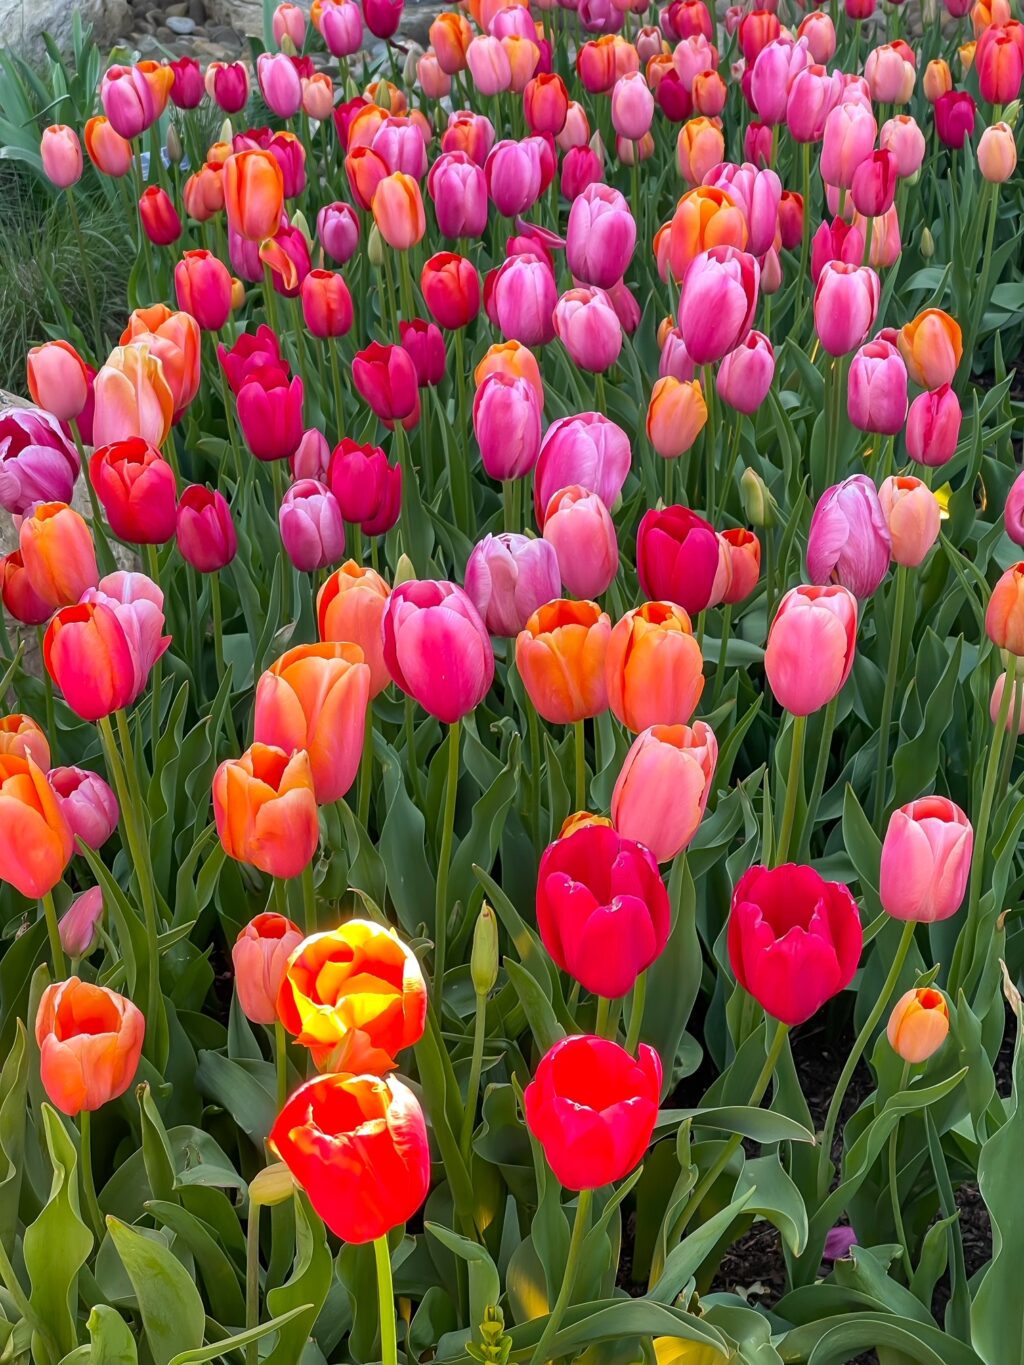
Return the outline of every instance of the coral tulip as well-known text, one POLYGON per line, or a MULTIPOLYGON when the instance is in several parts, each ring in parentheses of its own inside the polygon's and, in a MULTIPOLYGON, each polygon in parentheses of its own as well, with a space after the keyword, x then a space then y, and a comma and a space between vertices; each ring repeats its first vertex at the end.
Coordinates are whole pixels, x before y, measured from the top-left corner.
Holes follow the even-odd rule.
POLYGON ((689 845, 703 818, 717 761, 718 745, 711 727, 698 721, 694 726, 657 724, 642 731, 631 745, 617 779, 611 799, 611 817, 617 833, 648 848, 660 863, 668 862, 689 845))
POLYGON ((808 715, 820 709, 840 692, 853 666, 857 621, 857 600, 847 588, 837 585, 824 587, 798 585, 783 596, 769 631, 764 663, 766 676, 774 696, 781 706, 795 715, 808 715), (807 658, 815 658, 815 670, 807 670, 807 658))
POLYGON ((105 987, 73 978, 47 986, 40 999, 35 1022, 35 1037, 39 1052, 40 1079, 50 1101, 58 1110, 71 1117, 96 1110, 127 1091, 138 1069, 147 1022, 133 1002, 105 987))
POLYGON ((879 500, 890 535, 892 559, 897 564, 913 567, 920 565, 928 551, 938 538, 940 530, 940 507, 935 495, 929 487, 916 477, 892 476, 884 481, 879 491, 879 500))
POLYGON ((273 236, 279 226, 285 194, 284 177, 277 159, 268 151, 254 148, 230 154, 224 163, 222 175, 225 208, 229 227, 247 241, 258 241, 273 236))
POLYGON ((140 437, 158 448, 164 443, 170 430, 175 408, 174 397, 162 363, 147 340, 137 340, 115 348, 97 374, 94 383, 95 407, 92 432, 94 445, 101 446, 132 437, 140 437))
POLYGON ((66 503, 37 503, 22 522, 19 532, 19 546, 24 566, 36 594, 54 608, 77 603, 86 589, 96 585, 99 576, 91 533, 85 520, 66 503))
POLYGON ((312 773, 308 755, 303 750, 291 753, 256 742, 238 759, 223 761, 213 779, 213 806, 218 833, 225 852, 234 859, 248 863, 272 877, 285 878, 297 876, 310 863, 320 838, 312 773))
POLYGON ((132 437, 96 449, 90 460, 90 480, 115 535, 129 543, 162 545, 174 537, 176 526, 176 479, 172 467, 155 448, 139 437, 132 437))
POLYGON ((531 701, 541 717, 555 724, 568 724, 602 713, 608 705, 605 663, 611 628, 610 618, 593 602, 555 599, 537 608, 516 639, 516 664, 531 701))
POLYGON ((882 845, 879 896, 882 906, 893 918, 928 923, 948 918, 960 908, 967 887, 973 846, 973 829, 964 812, 949 799, 930 795, 910 803, 892 812, 882 845))
POLYGON ((892 1009, 886 1029, 887 1038, 894 1051, 905 1063, 918 1064, 925 1062, 939 1050, 949 1033, 949 1011, 945 998, 939 990, 929 987, 912 989, 901 996, 892 1009))
POLYGON ((384 579, 372 569, 348 560, 325 581, 317 596, 317 615, 320 638, 324 641, 350 642, 360 647, 370 672, 369 699, 376 697, 392 681, 383 654, 382 621, 390 590, 384 579))
POLYGON ((179 308, 193 316, 202 330, 214 332, 222 329, 231 312, 231 274, 221 260, 206 250, 191 250, 184 253, 174 270, 175 293, 179 308))
POLYGON ((49 773, 51 756, 49 744, 45 733, 39 724, 29 716, 21 713, 14 713, 0 718, 0 755, 12 755, 20 757, 30 757, 43 773, 49 773))
POLYGON ((72 832, 44 772, 31 756, 0 751, 0 882, 6 882, 28 899, 37 899, 49 894, 61 879, 74 850, 72 832))
POLYGON ((686 725, 695 710, 704 687, 703 662, 700 647, 693 636, 689 615, 673 602, 653 601, 629 611, 613 628, 608 642, 605 668, 608 699, 613 714, 634 734, 655 725, 686 725))
POLYGON ((921 313, 898 332, 898 345, 912 380, 922 388, 934 390, 953 382, 963 354, 961 327, 951 316, 940 309, 930 308, 921 313))

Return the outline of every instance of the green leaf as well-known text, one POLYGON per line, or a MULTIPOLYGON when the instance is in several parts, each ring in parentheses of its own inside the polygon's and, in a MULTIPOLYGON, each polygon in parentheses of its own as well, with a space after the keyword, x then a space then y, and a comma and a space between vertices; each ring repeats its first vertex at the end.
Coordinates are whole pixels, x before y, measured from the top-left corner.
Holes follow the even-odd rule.
POLYGON ((559 1025, 550 1001, 539 981, 526 970, 520 963, 509 957, 504 957, 503 964, 510 981, 515 988, 534 1037, 541 1052, 545 1052, 556 1042, 565 1035, 565 1030, 559 1025))
POLYGON ((779 1229, 786 1243, 794 1255, 799 1255, 806 1244, 808 1235, 807 1210, 797 1186, 782 1165, 776 1153, 745 1161, 736 1188, 737 1195, 748 1190, 755 1198, 747 1207, 747 1212, 760 1214, 779 1229))
POLYGON ((14 1045, 6 1057, 0 1077, 0 1241, 10 1254, 16 1233, 24 1161, 25 1133, 27 1114, 26 1101, 28 1077, 26 1032, 23 1023, 17 1020, 14 1045))
POLYGON ((650 1300, 668 1304, 674 1301, 739 1215, 747 1209, 754 1192, 748 1189, 724 1209, 711 1217, 681 1242, 668 1254, 661 1274, 647 1296, 650 1300))
POLYGON ((90 1313, 87 1324, 90 1335, 90 1345, 86 1359, 89 1365, 137 1365, 138 1353, 130 1328, 113 1308, 101 1304, 95 1306, 90 1313))
POLYGON ((200 1365, 219 1358, 231 1352, 254 1343, 282 1328, 310 1309, 311 1305, 304 1304, 248 1330, 236 1334, 208 1346, 183 1351, 172 1357, 168 1365, 200 1365))
POLYGON ((161 1224, 181 1240, 191 1253, 202 1278, 212 1313, 219 1321, 233 1323, 245 1321, 245 1305, 236 1269, 216 1238, 215 1231, 178 1203, 158 1200, 147 1202, 146 1210, 161 1224))
POLYGON ((62 1354, 73 1350, 78 1344, 75 1316, 78 1272, 85 1263, 93 1244, 93 1237, 80 1216, 77 1176, 78 1154, 56 1111, 44 1102, 42 1112, 46 1144, 53 1173, 50 1193, 44 1209, 24 1233, 24 1257, 32 1287, 31 1304, 51 1333, 62 1354))
POLYGON ((267 1309, 274 1315, 294 1314, 286 1328, 282 1328, 275 1346, 265 1359, 264 1365, 290 1365, 300 1358, 304 1345, 325 1302, 333 1279, 333 1258, 327 1242, 323 1223, 313 1210, 304 1192, 298 1190, 294 1198, 295 1218, 295 1257, 291 1276, 284 1284, 270 1290, 267 1295, 267 1309))
POLYGON ((660 1110, 656 1126, 656 1133, 666 1131, 687 1119, 691 1119, 695 1128, 710 1128, 739 1135, 763 1144, 785 1141, 814 1142, 815 1138, 812 1132, 786 1115, 752 1106, 718 1106, 706 1108, 660 1110))
POLYGON ((156 1365, 168 1365, 180 1352, 203 1346, 206 1318, 202 1300, 192 1278, 163 1242, 147 1236, 112 1216, 107 1217, 109 1233, 134 1289, 142 1319, 146 1340, 156 1365))
POLYGON ((804 1362, 808 1365, 843 1365, 859 1353, 873 1348, 886 1347, 900 1353, 899 1359, 919 1365, 982 1365, 979 1356, 967 1346, 943 1332, 939 1328, 880 1313, 858 1313, 829 1319, 791 1330, 777 1346, 784 1363, 804 1362))
POLYGON ((175 1167, 166 1129, 154 1102, 149 1084, 144 1082, 138 1090, 141 1119, 143 1159, 153 1198, 158 1201, 172 1201, 175 1182, 175 1167))
POLYGON ((425 1227, 427 1232, 454 1254, 467 1263, 469 1284, 469 1319, 475 1326, 483 1322, 486 1308, 499 1303, 502 1295, 501 1279, 492 1259, 484 1247, 434 1222, 426 1222, 425 1227))

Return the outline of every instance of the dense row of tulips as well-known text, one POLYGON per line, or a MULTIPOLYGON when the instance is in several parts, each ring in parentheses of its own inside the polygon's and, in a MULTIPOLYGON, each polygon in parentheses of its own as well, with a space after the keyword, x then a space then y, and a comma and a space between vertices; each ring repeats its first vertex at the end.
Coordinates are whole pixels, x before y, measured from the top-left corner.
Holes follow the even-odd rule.
POLYGON ((56 99, 75 119, 42 127, 37 169, 57 194, 107 196, 113 228, 138 240, 125 324, 111 349, 81 249, 90 318, 64 318, 26 357, 31 406, 0 413, 0 494, 18 544, 0 563, 5 690, 18 706, 0 721, 0 867, 8 942, 0 964, 0 1347, 32 1361, 486 1361, 839 1362, 876 1349, 880 1360, 1005 1365, 1024 1349, 1015 1297, 1020 1056, 1009 1098, 996 1083, 1008 1000, 1019 1017, 1021 868, 1024 582, 1024 475, 1015 475, 1008 345, 1021 334, 1017 136, 1024 30, 1005 0, 945 0, 944 14, 861 0, 812 9, 637 0, 474 0, 433 20, 426 52, 398 39, 402 0, 280 3, 248 62, 115 62, 77 108, 62 70, 56 99), (758 1218, 777 1229, 784 1297, 714 1281, 721 1258, 758 1218), (994 1227, 991 1259, 968 1268, 954 1191, 975 1178, 994 1227), (802 1068, 827 1027, 840 1053, 821 1113, 804 1101, 802 1068))

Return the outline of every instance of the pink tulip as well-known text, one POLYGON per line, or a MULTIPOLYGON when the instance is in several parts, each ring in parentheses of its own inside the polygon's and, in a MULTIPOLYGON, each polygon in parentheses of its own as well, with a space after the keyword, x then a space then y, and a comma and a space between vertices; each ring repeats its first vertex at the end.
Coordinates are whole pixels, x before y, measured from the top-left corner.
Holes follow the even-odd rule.
POLYGON ((485 624, 465 591, 449 581, 409 580, 395 587, 387 601, 382 624, 384 657, 388 670, 397 686, 443 723, 452 724, 476 708, 490 688, 494 672, 494 655, 485 624))
POLYGON ((363 42, 363 20, 358 4, 353 0, 336 1, 322 6, 319 27, 326 46, 333 56, 340 58, 351 56, 359 51, 363 42))
POLYGON ((709 725, 699 721, 692 725, 654 725, 642 731, 631 744, 617 779, 611 799, 611 820, 617 832, 648 847, 660 863, 671 861, 690 844, 703 818, 717 762, 718 747, 715 735, 709 725))
POLYGON ((892 813, 882 845, 879 896, 883 909, 895 919, 927 923, 949 918, 960 908, 966 890, 973 847, 973 829, 965 813, 950 800, 936 795, 910 802, 892 813))
POLYGON ((521 254, 508 259, 490 278, 490 289, 485 288, 485 300, 488 304, 488 312, 507 340, 517 340, 527 347, 546 344, 555 336, 552 315, 558 297, 553 270, 547 260, 537 254, 521 254))
POLYGON ((103 577, 95 588, 89 588, 82 594, 81 601, 100 604, 113 612, 124 634, 133 670, 133 676, 124 705, 131 705, 145 689, 153 666, 170 646, 172 636, 163 634, 165 622, 163 592, 153 580, 141 573, 119 571, 103 577))
POLYGON ((484 96, 493 96, 510 89, 512 82, 512 69, 508 54, 500 39, 489 35, 477 35, 470 43, 466 54, 468 67, 477 91, 484 96))
POLYGON ((551 499, 559 489, 578 484, 596 493, 610 510, 618 497, 631 467, 631 450, 628 434, 602 414, 591 412, 559 419, 550 425, 543 439, 534 477, 535 512, 539 525, 543 527, 543 515, 551 499))
POLYGON ((838 261, 850 266, 858 266, 863 262, 865 245, 863 232, 859 228, 846 223, 843 219, 836 217, 830 222, 823 221, 813 236, 811 244, 811 279, 816 285, 826 264, 831 261, 838 261))
POLYGON ((611 99, 611 115, 613 128, 618 135, 632 142, 638 142, 650 129, 654 111, 654 97, 643 75, 639 72, 632 72, 619 78, 612 90, 611 99))
POLYGON ((860 598, 867 598, 877 589, 889 566, 891 554, 890 536, 874 484, 866 474, 852 476, 829 489, 822 495, 812 516, 808 534, 807 555, 808 572, 812 582, 823 584, 831 582, 843 585, 860 598))
POLYGON ((388 117, 380 124, 373 136, 370 146, 384 161, 390 173, 404 173, 419 181, 425 175, 427 168, 427 152, 421 128, 407 118, 388 117))
POLYGON ((926 143, 924 135, 914 118, 908 115, 897 115, 883 124, 879 134, 879 146, 892 153, 896 159, 897 172, 900 178, 909 178, 922 166, 926 150, 926 143))
POLYGON ((874 151, 860 163, 854 171, 850 196, 856 210, 865 217, 878 218, 893 206, 898 177, 898 163, 894 153, 883 149, 874 151))
POLYGON ((76 767, 60 767, 49 769, 47 779, 57 798, 58 805, 74 836, 93 850, 100 849, 116 828, 119 820, 119 808, 116 796, 106 781, 94 772, 76 767))
POLYGON ((316 222, 316 235, 324 253, 338 264, 345 264, 354 254, 359 242, 359 222, 357 214, 350 204, 338 201, 323 206, 318 212, 316 222))
POLYGON ((756 258, 731 246, 718 246, 699 255, 691 264, 687 273, 678 315, 678 324, 688 352, 696 364, 707 364, 718 360, 741 344, 750 330, 757 302, 760 273, 756 258))
POLYGON ((553 311, 553 323, 556 336, 561 340, 574 364, 589 372, 602 373, 610 368, 618 358, 622 347, 622 327, 611 301, 603 290, 595 288, 578 288, 567 291, 558 301, 553 311))
POLYGON ((488 194, 485 172, 464 151, 443 153, 434 163, 427 176, 427 188, 433 202, 439 230, 446 237, 452 240, 462 237, 480 237, 486 228, 488 213, 488 194))
POLYGON ((546 507, 543 523, 543 538, 555 548, 561 580, 573 596, 582 599, 596 599, 607 590, 618 570, 619 556, 615 527, 608 510, 598 495, 579 485, 572 485, 555 493, 546 507))
POLYGON ((827 185, 851 189, 854 173, 859 165, 873 153, 877 130, 876 121, 870 111, 857 103, 838 104, 828 116, 825 123, 820 164, 822 177, 827 185))
POLYGON ((566 239, 566 258, 570 271, 577 280, 606 289, 623 278, 633 257, 636 241, 636 225, 626 201, 621 193, 602 183, 597 183, 583 189, 573 202, 568 221, 566 239))
POLYGON ((890 533, 892 558, 895 563, 911 567, 919 566, 940 534, 940 511, 939 504, 932 490, 919 479, 908 476, 891 476, 884 480, 879 491, 879 502, 890 533))
POLYGON ((83 155, 80 140, 75 130, 66 125, 51 125, 44 130, 41 140, 40 151, 44 174, 56 188, 65 189, 75 184, 81 177, 83 169, 83 155))
POLYGON ((952 459, 958 443, 962 417, 962 411, 959 399, 948 382, 935 390, 918 395, 909 406, 906 429, 907 452, 912 460, 930 467, 938 467, 952 459))
POLYGON ((814 315, 815 327, 824 349, 832 356, 843 356, 863 344, 876 318, 880 295, 879 276, 869 267, 850 265, 836 261, 827 261, 819 275, 814 296, 814 315))
POLYGON ((324 484, 312 479, 303 479, 292 485, 282 500, 279 515, 281 539, 287 554, 296 568, 303 572, 313 573, 340 561, 344 552, 344 526, 340 508, 334 496, 324 484))
POLYGON ((104 906, 102 889, 95 885, 78 896, 60 918, 58 929, 62 949, 72 960, 90 956, 98 944, 100 924, 103 914, 104 906))
POLYGON ((555 548, 546 540, 513 533, 486 535, 474 548, 469 557, 465 573, 465 589, 491 634, 509 638, 517 636, 537 609, 561 595, 561 581, 555 548))
POLYGON ((112 128, 123 138, 131 140, 149 128, 158 114, 154 96, 144 73, 136 67, 114 65, 109 68, 102 78, 100 86, 100 97, 104 112, 112 128))
POLYGON ((772 692, 779 704, 794 715, 808 715, 822 708, 840 692, 853 666, 857 621, 857 603, 852 593, 842 586, 832 585, 825 587, 800 585, 787 592, 781 601, 770 629, 764 659, 765 673, 772 692), (814 659, 814 669, 806 667, 808 659, 814 659))
POLYGON ((277 117, 284 119, 291 118, 302 106, 302 87, 299 72, 291 57, 283 53, 264 53, 257 58, 257 76, 261 94, 266 104, 277 117))
POLYGON ((916 76, 915 69, 912 63, 907 61, 901 50, 901 45, 887 43, 874 48, 868 54, 865 62, 864 73, 872 100, 880 104, 904 105, 912 97, 916 76))
POLYGON ((860 430, 893 436, 902 429, 907 413, 907 369, 897 347, 888 341, 876 339, 861 346, 851 361, 848 382, 847 411, 850 422, 860 430))
POLYGON ((499 213, 507 218, 528 212, 538 199, 542 188, 542 171, 539 151, 535 139, 529 138, 519 142, 505 140, 497 143, 488 155, 485 168, 488 191, 499 213))
POLYGON ((811 56, 806 43, 779 38, 765 45, 758 54, 751 69, 750 86, 750 99, 761 121, 771 125, 785 123, 789 90, 796 76, 811 63, 811 56))
POLYGON ((721 400, 741 413, 752 414, 766 398, 775 374, 775 354, 770 340, 761 332, 752 329, 740 345, 722 359, 716 375, 716 390, 721 400))
POLYGON ((811 65, 796 74, 788 90, 786 106, 786 122, 793 140, 804 144, 822 141, 827 120, 840 101, 842 94, 842 82, 840 73, 827 71, 823 65, 811 65))
POLYGON ((1021 694, 1024 689, 1024 683, 1019 683, 1011 678, 1011 674, 1007 672, 998 676, 991 695, 989 713, 992 724, 997 726, 1002 706, 1004 691, 1009 682, 1011 689, 1011 695, 1006 716, 1005 728, 1006 734, 1013 734, 1015 730, 1018 737, 1024 733, 1024 698, 1021 694))
POLYGON ((473 406, 473 423, 484 468, 489 477, 502 481, 520 478, 530 473, 536 464, 541 441, 541 409, 535 390, 527 380, 500 372, 487 375, 477 391, 473 406))
POLYGON ((809 11, 801 21, 797 30, 798 37, 806 41, 814 63, 826 64, 834 56, 836 49, 836 36, 834 23, 830 15, 825 10, 809 11))
POLYGON ((1009 538, 1017 545, 1024 546, 1024 471, 1016 477, 1010 489, 1004 508, 1004 527, 1009 538))

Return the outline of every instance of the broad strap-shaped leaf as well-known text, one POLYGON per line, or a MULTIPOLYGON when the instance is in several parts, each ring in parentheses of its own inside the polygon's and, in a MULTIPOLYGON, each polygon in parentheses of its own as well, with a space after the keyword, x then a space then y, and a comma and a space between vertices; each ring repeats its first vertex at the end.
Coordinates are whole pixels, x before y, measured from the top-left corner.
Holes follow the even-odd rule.
POLYGON ((115 1218, 107 1216, 107 1225, 112 1240, 132 1284, 142 1318, 146 1341, 156 1365, 168 1365, 179 1353, 203 1346, 206 1317, 201 1297, 190 1274, 160 1238, 146 1235, 115 1218))

